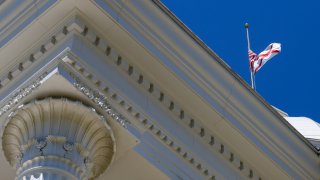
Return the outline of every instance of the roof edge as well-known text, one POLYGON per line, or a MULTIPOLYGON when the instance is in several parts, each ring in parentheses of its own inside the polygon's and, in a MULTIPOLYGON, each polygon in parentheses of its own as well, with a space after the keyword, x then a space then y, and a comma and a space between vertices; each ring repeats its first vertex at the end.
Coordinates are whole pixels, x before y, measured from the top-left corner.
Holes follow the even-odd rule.
POLYGON ((246 82, 227 65, 224 61, 197 36, 176 16, 159 0, 150 0, 163 12, 176 24, 192 39, 207 53, 212 57, 236 79, 254 96, 261 102, 264 104, 267 109, 271 111, 274 115, 280 119, 282 123, 286 125, 290 130, 310 148, 319 156, 320 156, 320 150, 319 150, 315 147, 304 137, 288 122, 280 115, 278 111, 271 106, 265 99, 251 88, 246 82))

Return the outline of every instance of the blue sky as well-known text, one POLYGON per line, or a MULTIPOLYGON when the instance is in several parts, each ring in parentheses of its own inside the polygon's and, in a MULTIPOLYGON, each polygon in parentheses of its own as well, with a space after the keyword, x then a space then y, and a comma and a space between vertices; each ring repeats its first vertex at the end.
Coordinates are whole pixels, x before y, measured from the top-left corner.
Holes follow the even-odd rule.
POLYGON ((200 1, 190 0, 179 1, 165 0, 161 1, 201 39, 214 51, 238 74, 250 84, 250 76, 248 64, 247 45, 244 25, 247 21, 249 25, 251 48, 254 52, 259 53, 267 47, 271 42, 278 42, 282 44, 282 52, 273 58, 267 63, 257 72, 256 79, 257 92, 271 104, 286 112, 291 116, 303 116, 308 117, 320 122, 320 83, 319 79, 320 75, 320 57, 316 55, 319 53, 320 31, 320 1, 314 0, 297 1, 281 0, 277 1, 253 0, 225 0, 221 1, 215 0, 204 0, 200 1))

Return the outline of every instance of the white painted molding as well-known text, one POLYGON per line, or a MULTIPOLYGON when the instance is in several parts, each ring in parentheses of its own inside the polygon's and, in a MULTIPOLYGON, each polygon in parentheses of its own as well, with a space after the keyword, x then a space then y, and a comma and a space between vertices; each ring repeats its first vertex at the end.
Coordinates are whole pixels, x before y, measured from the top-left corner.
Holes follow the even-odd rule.
MULTIPOLYGON (((226 125, 222 127, 230 126, 231 127, 260 151, 262 155, 269 156, 271 165, 274 162, 283 168, 283 172, 287 172, 294 177, 299 176, 306 178, 311 178, 318 177, 319 173, 319 165, 317 164, 319 157, 319 152, 280 115, 261 97, 256 93, 237 75, 212 51, 208 48, 198 43, 200 40, 186 31, 187 28, 176 20, 174 16, 169 17, 171 12, 162 7, 154 8, 162 5, 161 2, 154 0, 153 2, 135 1, 130 1, 121 4, 121 13, 109 13, 124 29, 151 54, 157 57, 157 60, 175 76, 178 80, 173 83, 166 80, 169 79, 169 72, 164 78, 159 71, 159 66, 154 65, 155 69, 149 68, 146 73, 148 77, 153 77, 152 83, 156 79, 160 87, 171 93, 171 97, 174 97, 175 104, 182 104, 187 100, 195 103, 189 103, 183 109, 193 115, 214 133, 225 141, 229 141, 229 145, 238 151, 250 161, 252 166, 255 166, 255 160, 248 150, 248 148, 239 148, 241 144, 236 137, 229 137, 231 131, 227 131, 221 130, 217 133, 218 128, 222 120, 226 125), (218 117, 214 117, 207 115, 214 110, 218 117), (191 89, 191 94, 187 91, 191 89)), ((112 1, 97 0, 96 2, 106 11, 118 5, 112 1)))
MULTIPOLYGON (((212 147, 215 152, 217 152, 237 169, 246 177, 249 177, 259 179, 260 177, 259 173, 243 159, 240 157, 232 150, 219 138, 215 135, 211 134, 210 130, 200 121, 192 116, 189 112, 183 109, 179 103, 178 105, 170 95, 169 96, 154 82, 149 79, 140 69, 130 64, 130 60, 120 54, 112 45, 107 43, 108 41, 101 37, 92 28, 81 21, 77 15, 75 19, 69 21, 68 25, 62 26, 63 30, 58 30, 58 34, 51 37, 58 37, 57 42, 63 41, 68 35, 74 33, 83 37, 106 56, 123 72, 131 78, 133 82, 141 86, 148 93, 160 102, 160 104, 171 111, 178 121, 182 121, 186 127, 190 128, 194 134, 198 136, 204 143, 212 147)), ((151 122, 149 118, 145 117, 142 112, 137 111, 131 103, 124 99, 122 99, 120 95, 110 87, 101 87, 102 80, 95 76, 95 74, 89 71, 80 63, 72 59, 72 55, 61 57, 61 59, 65 62, 69 63, 79 74, 93 83, 98 88, 107 89, 112 92, 111 97, 113 99, 133 115, 133 117, 138 118, 142 125, 151 130, 152 133, 161 134, 157 129, 161 129, 151 122)), ((184 159, 188 159, 189 163, 195 166, 195 169, 200 170, 203 175, 215 177, 214 173, 213 173, 204 166, 202 160, 195 158, 192 152, 184 151, 187 153, 181 153, 184 159)), ((55 44, 52 43, 52 39, 48 38, 48 42, 40 46, 39 51, 40 55, 36 57, 33 61, 34 62, 50 50, 53 49, 55 44), (46 48, 42 49, 42 47, 50 47, 46 48)), ((176 145, 180 143, 178 142, 168 140, 170 135, 163 136, 165 141, 170 148, 174 148, 174 151, 184 152, 183 145, 176 145)))
MULTIPOLYGON (((259 178, 259 172, 256 172, 254 162, 250 154, 245 152, 246 148, 238 148, 237 144, 232 142, 237 141, 237 137, 232 138, 224 136, 235 131, 240 133, 251 143, 249 147, 254 147, 256 151, 268 157, 278 168, 293 174, 296 173, 302 177, 309 178, 316 174, 319 166, 310 165, 320 160, 313 160, 319 157, 305 144, 303 139, 284 124, 281 119, 267 104, 262 98, 250 91, 241 79, 233 74, 221 65, 218 57, 211 57, 204 51, 192 42, 189 37, 184 35, 169 18, 160 14, 164 13, 155 8, 154 4, 148 2, 141 5, 141 1, 128 1, 124 4, 113 6, 120 1, 108 1, 99 0, 90 2, 106 2, 117 12, 115 17, 110 11, 105 13, 115 18, 114 30, 123 29, 127 31, 129 36, 141 44, 141 49, 146 47, 146 58, 149 52, 159 63, 152 62, 155 67, 167 68, 173 74, 167 73, 168 77, 177 77, 178 81, 168 80, 158 74, 154 74, 153 69, 143 69, 141 64, 135 62, 133 50, 127 51, 117 48, 122 45, 114 41, 110 45, 106 39, 95 31, 90 25, 95 23, 87 24, 87 31, 83 23, 77 28, 71 28, 89 44, 105 54, 105 59, 112 60, 118 71, 126 75, 134 85, 139 87, 147 96, 157 100, 160 106, 165 108, 172 114, 173 120, 184 125, 184 127, 190 127, 192 134, 199 138, 204 144, 208 144, 224 158, 241 171, 247 177, 252 175, 259 178), (217 131, 221 121, 226 122, 233 130, 217 131), (175 84, 177 86, 168 86, 164 81, 175 84), (192 108, 192 105, 200 105, 196 108, 192 108), (184 102, 188 100, 188 107, 184 102), (118 13, 119 8, 121 8, 121 13, 118 13), (128 57, 128 53, 133 55, 128 57), (305 156, 309 160, 304 160, 305 156), (158 28, 161 23, 162 27, 158 28)), ((30 55, 26 61, 20 61, 15 68, 6 73, 1 79, 4 89, 11 86, 10 82, 18 77, 24 66, 31 65, 33 60, 41 59, 57 46, 51 41, 40 44, 37 52, 32 52, 34 59, 30 55)), ((123 100, 118 92, 110 97, 119 103, 120 107, 124 109, 142 122, 147 129, 156 135, 161 128, 150 123, 151 119, 143 120, 144 114, 127 98, 123 100)), ((74 69, 103 93, 110 93, 105 91, 104 81, 95 76, 95 73, 76 63, 70 62, 74 69)), ((59 34, 61 34, 61 40, 65 39, 66 35, 72 31, 67 26, 59 34)), ((179 144, 176 150, 184 152, 184 146, 175 141, 174 145, 179 144)), ((201 167, 199 171, 205 171, 204 165, 195 163, 196 168, 201 167)), ((55 36, 57 42, 61 41, 55 36)), ((46 39, 52 40, 53 36, 46 39)), ((106 30, 101 28, 99 32, 106 30)), ((214 174, 209 170, 208 174, 214 174)))

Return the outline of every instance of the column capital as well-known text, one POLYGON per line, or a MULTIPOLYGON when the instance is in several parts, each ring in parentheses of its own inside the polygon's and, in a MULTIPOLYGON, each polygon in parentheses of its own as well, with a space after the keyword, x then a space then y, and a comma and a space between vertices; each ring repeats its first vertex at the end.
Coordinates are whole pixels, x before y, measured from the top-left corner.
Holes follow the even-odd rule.
POLYGON ((64 172, 64 177, 80 179, 87 179, 99 176, 110 164, 114 156, 115 150, 115 145, 113 133, 110 127, 104 119, 92 108, 86 106, 79 102, 72 101, 64 98, 55 99, 51 98, 47 98, 42 100, 32 102, 17 110, 11 117, 6 125, 3 135, 3 148, 5 156, 10 163, 16 170, 18 179, 28 177, 32 179, 31 176, 38 177, 46 177, 54 172, 64 172))

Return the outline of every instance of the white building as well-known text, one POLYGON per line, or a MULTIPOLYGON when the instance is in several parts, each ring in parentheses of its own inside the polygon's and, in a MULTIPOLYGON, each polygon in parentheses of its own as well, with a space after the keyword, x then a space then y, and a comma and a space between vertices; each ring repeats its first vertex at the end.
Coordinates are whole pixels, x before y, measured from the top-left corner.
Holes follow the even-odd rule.
POLYGON ((1 179, 193 179, 320 179, 319 141, 320 137, 319 124, 307 118, 292 118, 275 109, 256 93, 212 51, 188 29, 158 0, 145 1, 141 0, 0 0, 0 100, 1 145, 0 162, 1 179))

